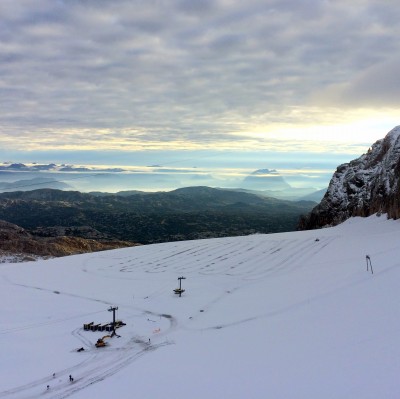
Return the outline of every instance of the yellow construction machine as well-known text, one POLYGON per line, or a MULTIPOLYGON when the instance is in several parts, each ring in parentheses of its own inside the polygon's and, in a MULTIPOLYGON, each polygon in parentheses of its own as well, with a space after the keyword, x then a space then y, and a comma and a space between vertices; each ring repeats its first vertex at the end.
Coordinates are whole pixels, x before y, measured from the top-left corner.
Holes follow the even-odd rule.
POLYGON ((97 348, 106 346, 106 344, 105 340, 109 338, 111 338, 111 336, 110 335, 107 335, 103 336, 104 337, 98 339, 95 345, 97 348))

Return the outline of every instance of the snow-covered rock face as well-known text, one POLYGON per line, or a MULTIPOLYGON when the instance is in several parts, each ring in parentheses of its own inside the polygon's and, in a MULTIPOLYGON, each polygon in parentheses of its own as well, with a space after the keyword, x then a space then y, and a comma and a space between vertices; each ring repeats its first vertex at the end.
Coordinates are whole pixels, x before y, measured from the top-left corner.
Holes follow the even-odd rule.
POLYGON ((310 229, 335 225, 340 223, 352 216, 368 216, 375 213, 387 213, 389 218, 396 219, 400 217, 400 126, 397 126, 388 133, 384 139, 379 140, 369 149, 368 153, 350 162, 339 166, 331 179, 327 192, 319 205, 314 208, 310 215, 301 220, 299 229, 310 229))

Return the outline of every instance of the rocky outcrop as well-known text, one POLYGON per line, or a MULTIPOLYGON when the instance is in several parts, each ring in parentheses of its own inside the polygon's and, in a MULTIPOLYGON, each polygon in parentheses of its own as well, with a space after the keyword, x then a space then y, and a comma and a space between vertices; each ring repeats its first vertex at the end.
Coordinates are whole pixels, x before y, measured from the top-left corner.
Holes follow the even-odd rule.
POLYGON ((343 164, 338 167, 331 180, 327 191, 320 204, 315 207, 308 216, 301 218, 299 225, 300 230, 319 228, 336 225, 353 216, 360 216, 365 217, 377 213, 386 213, 389 218, 396 219, 400 217, 400 125, 388 132, 385 138, 378 141, 371 147, 367 153, 349 163, 343 164))
POLYGON ((107 235, 95 229, 90 226, 73 226, 69 227, 61 226, 53 226, 51 227, 39 227, 35 229, 30 230, 30 233, 35 236, 42 237, 60 237, 64 236, 71 237, 79 237, 91 240, 112 240, 107 235))
POLYGON ((134 243, 125 241, 98 239, 97 240, 71 236, 64 236, 42 237, 33 235, 17 225, 0 220, 0 258, 8 262, 26 261, 33 260, 40 258, 56 257, 100 251, 126 247, 135 245, 134 243))

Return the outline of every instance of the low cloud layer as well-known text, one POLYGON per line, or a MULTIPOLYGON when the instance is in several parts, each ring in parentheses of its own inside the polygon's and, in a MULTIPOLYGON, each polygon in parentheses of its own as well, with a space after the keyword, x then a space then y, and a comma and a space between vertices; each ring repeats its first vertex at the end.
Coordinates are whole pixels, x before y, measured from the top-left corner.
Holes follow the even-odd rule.
POLYGON ((172 147, 230 146, 240 142, 251 145, 248 134, 250 127, 265 126, 264 141, 268 141, 268 128, 282 124, 323 124, 333 108, 343 113, 374 106, 398 112, 397 92, 400 60, 399 23, 400 5, 394 1, 361 0, 350 2, 342 0, 251 0, 244 2, 236 0, 111 0, 2 0, 0 4, 0 91, 1 95, 0 140, 2 145, 17 148, 30 142, 36 148, 71 149, 87 142, 110 149, 172 147))

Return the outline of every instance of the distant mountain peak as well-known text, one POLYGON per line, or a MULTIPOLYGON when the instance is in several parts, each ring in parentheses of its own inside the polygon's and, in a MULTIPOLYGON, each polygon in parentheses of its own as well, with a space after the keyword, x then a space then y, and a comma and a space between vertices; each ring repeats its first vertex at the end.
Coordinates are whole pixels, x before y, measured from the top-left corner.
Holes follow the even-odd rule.
POLYGON ((284 179, 277 170, 273 169, 266 169, 259 169, 253 172, 249 175, 245 177, 242 183, 242 188, 254 190, 283 190, 291 188, 291 187, 284 179))
POLYGON ((251 173, 251 175, 264 175, 275 174, 279 175, 278 171, 275 169, 271 169, 265 168, 267 169, 259 169, 251 173))

